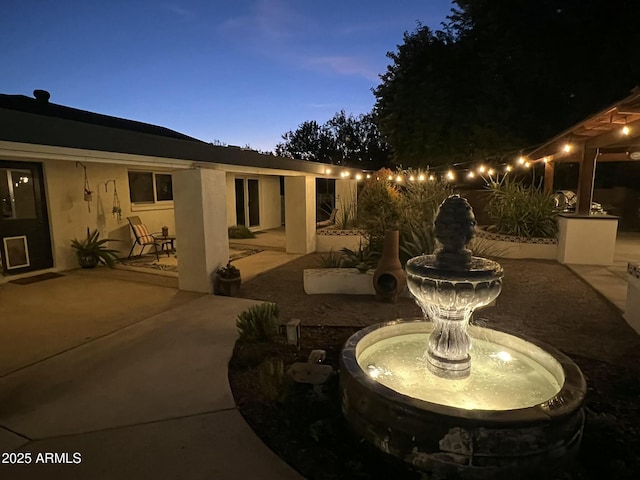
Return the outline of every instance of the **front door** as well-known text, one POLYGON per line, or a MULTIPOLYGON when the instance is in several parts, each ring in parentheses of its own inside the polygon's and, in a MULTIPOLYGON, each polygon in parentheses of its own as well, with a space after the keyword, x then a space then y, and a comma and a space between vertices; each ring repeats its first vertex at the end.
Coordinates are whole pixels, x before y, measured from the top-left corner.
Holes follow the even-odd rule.
POLYGON ((0 217, 0 257, 2 261, 2 273, 7 275, 20 273, 52 267, 53 263, 48 218, 43 179, 42 165, 37 163, 5 161, 0 160, 0 198, 2 213, 0 217))

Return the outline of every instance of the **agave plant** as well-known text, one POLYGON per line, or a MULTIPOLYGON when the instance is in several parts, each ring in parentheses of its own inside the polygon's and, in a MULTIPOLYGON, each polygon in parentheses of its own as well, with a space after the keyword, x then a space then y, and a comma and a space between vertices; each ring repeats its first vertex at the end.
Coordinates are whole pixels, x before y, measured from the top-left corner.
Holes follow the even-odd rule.
POLYGON ((100 234, 97 229, 92 231, 87 228, 87 237, 83 240, 73 239, 70 244, 76 251, 80 263, 83 268, 92 268, 101 263, 111 268, 115 268, 115 261, 118 257, 119 252, 113 249, 109 249, 105 244, 108 242, 120 241, 115 239, 99 239, 100 234))

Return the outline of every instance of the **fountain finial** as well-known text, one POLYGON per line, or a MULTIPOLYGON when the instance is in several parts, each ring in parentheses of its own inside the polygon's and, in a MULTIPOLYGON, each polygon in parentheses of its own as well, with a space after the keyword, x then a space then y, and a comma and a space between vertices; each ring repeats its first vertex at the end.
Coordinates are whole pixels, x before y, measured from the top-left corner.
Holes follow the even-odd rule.
POLYGON ((466 199, 456 194, 450 196, 441 203, 434 224, 436 238, 443 246, 435 252, 435 265, 439 268, 450 270, 462 270, 469 269, 471 262, 472 252, 465 248, 474 235, 476 223, 472 208, 466 199))

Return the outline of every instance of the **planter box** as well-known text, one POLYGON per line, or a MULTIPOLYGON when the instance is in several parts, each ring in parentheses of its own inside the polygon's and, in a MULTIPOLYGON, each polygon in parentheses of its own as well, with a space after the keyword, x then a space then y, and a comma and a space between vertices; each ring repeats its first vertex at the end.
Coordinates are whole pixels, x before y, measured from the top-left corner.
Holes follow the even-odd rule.
POLYGON ((320 229, 316 230, 316 252, 340 251, 343 248, 348 248, 352 250, 357 250, 359 246, 360 242, 365 243, 366 239, 362 230, 344 230, 328 228, 326 229, 320 229))
POLYGON ((627 290, 626 305, 624 315, 626 322, 640 335, 640 265, 636 263, 628 263, 627 274, 627 290))
POLYGON ((559 231, 558 235, 559 241, 558 262, 565 264, 594 265, 612 265, 614 261, 615 246, 618 223, 618 217, 610 215, 592 215, 560 214, 558 218, 559 231))
POLYGON ((488 232, 478 228, 476 232, 476 237, 486 245, 488 251, 479 255, 480 256, 488 255, 505 258, 524 259, 546 259, 553 260, 557 259, 558 251, 557 239, 553 238, 529 238, 504 235, 488 232))

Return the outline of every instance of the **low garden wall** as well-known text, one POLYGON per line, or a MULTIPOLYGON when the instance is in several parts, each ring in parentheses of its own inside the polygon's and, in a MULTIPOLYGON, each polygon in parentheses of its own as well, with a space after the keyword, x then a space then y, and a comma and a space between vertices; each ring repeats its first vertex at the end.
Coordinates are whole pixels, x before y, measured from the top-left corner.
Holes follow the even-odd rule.
POLYGON ((343 248, 347 248, 353 250, 358 250, 361 241, 363 245, 366 244, 365 232, 362 230, 344 230, 333 228, 323 228, 316 231, 317 236, 316 241, 316 251, 320 252, 339 251, 343 248))
POLYGON ((480 256, 487 255, 505 258, 524 259, 543 259, 556 260, 558 247, 556 238, 532 238, 504 235, 488 232, 481 228, 477 228, 475 236, 482 245, 482 253, 479 252, 480 256))

